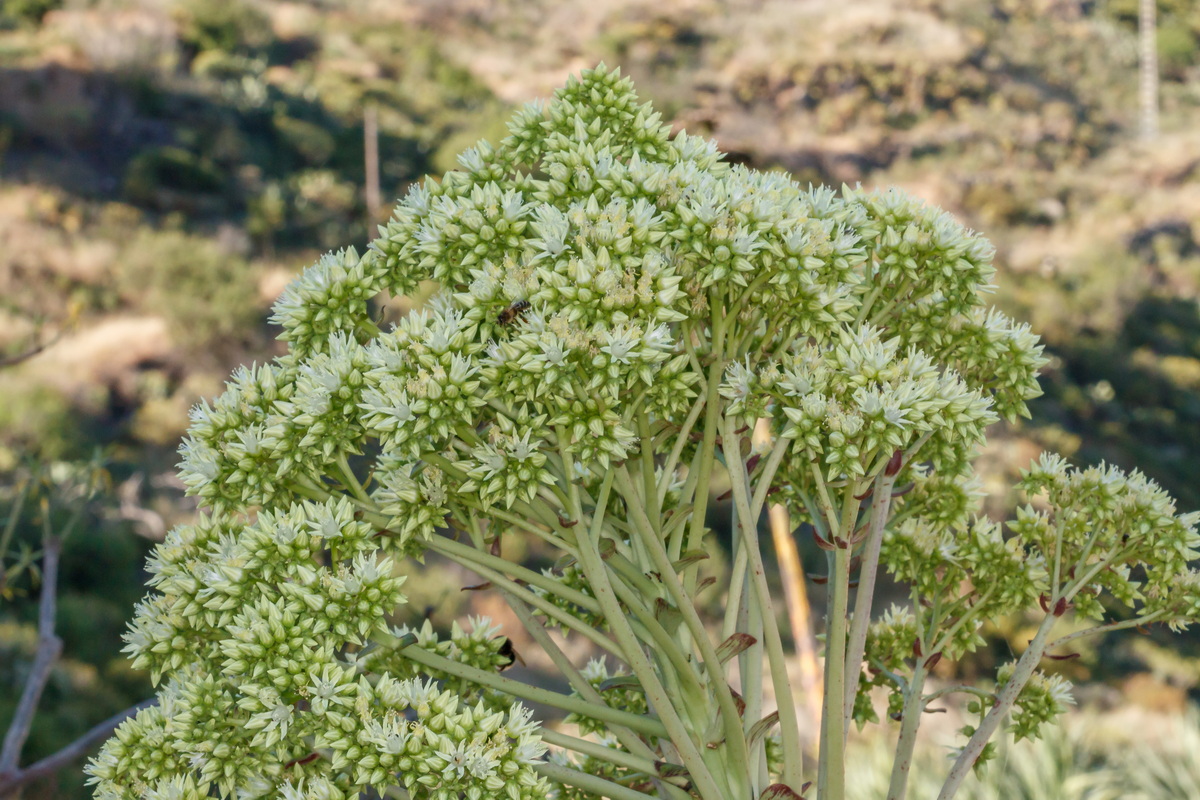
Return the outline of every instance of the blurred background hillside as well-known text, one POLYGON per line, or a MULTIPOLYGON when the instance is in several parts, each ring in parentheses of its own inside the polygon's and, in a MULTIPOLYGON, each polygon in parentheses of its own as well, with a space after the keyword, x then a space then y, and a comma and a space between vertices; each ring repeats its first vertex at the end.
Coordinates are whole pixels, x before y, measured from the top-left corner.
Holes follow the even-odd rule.
MULTIPOLYGON (((1054 358, 1031 422, 996 433, 982 463, 997 515, 1015 502, 1004 487, 1044 447, 1087 461, 1141 468, 1175 495, 1184 509, 1200 508, 1200 2, 1158 0, 1161 134, 1151 142, 1138 140, 1137 0, 425 0, 0 0, 0 361, 45 346, 36 356, 0 370, 0 523, 12 516, 28 465, 84 461, 99 447, 107 459, 106 481, 65 550, 59 620, 65 655, 51 682, 23 761, 46 754, 149 692, 145 676, 131 673, 119 653, 119 635, 145 580, 141 562, 152 542, 194 511, 172 471, 190 405, 218 392, 232 367, 281 353, 267 320, 270 304, 288 280, 328 248, 363 244, 410 182, 454 168, 456 154, 480 138, 500 139, 510 111, 601 60, 620 67, 678 128, 714 137, 732 160, 793 173, 801 182, 902 186, 981 229, 998 247, 997 303, 1043 335, 1054 358), (377 140, 381 208, 367 208, 364 141, 377 140)), ((1200 679, 1200 636, 1180 642, 1154 636, 1125 639, 1075 665, 1073 676, 1121 686, 1133 701, 1177 709, 1200 679)), ((36 573, 0 575, 0 728, 7 725, 36 642, 36 573)), ((38 541, 36 502, 19 517, 12 549, 38 541)), ((996 659, 1023 634, 1020 620, 996 628, 996 659)), ((77 769, 56 785, 26 796, 79 796, 77 769)))

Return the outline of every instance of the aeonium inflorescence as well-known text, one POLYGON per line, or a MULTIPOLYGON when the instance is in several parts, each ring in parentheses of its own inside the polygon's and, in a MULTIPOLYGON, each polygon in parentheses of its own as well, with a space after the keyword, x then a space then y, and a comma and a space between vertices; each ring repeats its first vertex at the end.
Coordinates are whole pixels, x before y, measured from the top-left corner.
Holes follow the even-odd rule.
MULTIPOLYGON (((288 355, 236 373, 221 398, 198 406, 182 449, 181 478, 205 509, 195 523, 172 531, 150 559, 152 593, 138 608, 126 649, 160 684, 160 704, 124 724, 90 767, 99 797, 355 798, 366 792, 416 798, 651 797, 752 800, 804 792, 803 723, 790 702, 770 710, 765 681, 779 698, 793 695, 756 527, 769 495, 783 502, 829 552, 831 593, 818 797, 842 800, 845 724, 874 714, 865 687, 886 687, 908 747, 925 702, 923 678, 942 655, 953 658, 978 645, 980 619, 1041 604, 1051 620, 1070 607, 1095 615, 1104 589, 1148 620, 1184 624, 1196 615, 1193 528, 1146 479, 1102 470, 1081 479, 1051 458, 1034 469, 1024 488, 1050 495, 1007 528, 974 517, 980 492, 971 464, 989 423, 1025 416, 1045 360, 1036 336, 985 303, 993 274, 991 245, 944 213, 895 190, 803 188, 787 177, 727 164, 712 142, 670 130, 619 74, 601 67, 571 79, 550 103, 523 107, 498 146, 482 142, 459 157, 462 169, 414 185, 369 248, 325 255, 289 287, 274 309, 288 355), (483 579, 472 588, 498 594, 570 691, 553 691, 512 679, 513 643, 485 620, 448 632, 393 625, 404 598, 398 569, 429 556, 454 561, 483 579), (703 566, 712 545, 705 512, 719 482, 734 502, 732 573, 723 584, 703 566), (894 610, 872 629, 872 587, 880 567, 913 586, 913 610, 894 610), (434 296, 386 330, 371 315, 376 294, 409 295, 432 280, 434 296), (531 568, 505 558, 514 536, 536 542, 554 565, 531 568), (697 600, 718 595, 729 606, 718 637, 707 625, 697 600), (523 701, 559 710, 575 726, 560 730, 535 723, 523 701), (764 419, 771 437, 752 445, 749 431, 764 419), (851 569, 858 563, 860 588, 850 609, 851 569)), ((1006 688, 983 699, 962 756, 973 764, 994 716, 1016 708, 1022 732, 1057 711, 1063 690, 1027 659, 1013 665, 1006 688)))

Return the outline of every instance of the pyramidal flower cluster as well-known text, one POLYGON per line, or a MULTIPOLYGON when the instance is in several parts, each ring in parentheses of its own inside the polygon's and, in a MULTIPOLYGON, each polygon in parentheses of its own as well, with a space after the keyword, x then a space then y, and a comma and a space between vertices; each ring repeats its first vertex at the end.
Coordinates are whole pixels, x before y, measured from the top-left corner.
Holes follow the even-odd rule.
MULTIPOLYGON (((867 690, 884 686, 904 720, 918 719, 929 655, 956 657, 978 645, 981 619, 1041 604, 1049 620, 1070 607, 1099 620, 1105 592, 1152 620, 1184 625, 1200 612, 1194 516, 1181 516, 1150 480, 1108 468, 1078 472, 1048 456, 1024 480, 1033 504, 1007 528, 975 517, 980 492, 970 465, 990 423, 1027 416, 1045 358, 1035 335, 985 303, 993 273, 991 245, 946 214, 895 190, 805 188, 783 175, 727 164, 712 142, 671 130, 618 73, 599 66, 515 114, 507 138, 463 152, 459 169, 414 185, 370 247, 325 254, 285 290, 272 317, 289 349, 285 357, 235 372, 220 398, 196 406, 181 452, 180 477, 204 509, 194 523, 172 531, 149 559, 150 587, 126 635, 130 657, 159 684, 159 703, 123 724, 89 767, 98 798, 348 800, 362 796, 457 799, 702 797, 711 800, 799 797, 807 781, 795 708, 765 709, 761 675, 768 664, 775 696, 791 695, 755 525, 771 494, 830 552, 826 710, 816 791, 823 800, 840 800, 844 722, 875 717, 867 690), (482 619, 448 632, 391 626, 405 598, 398 565, 433 554, 470 568, 502 597, 571 687, 560 694, 504 675, 516 654, 498 629, 482 619), (703 576, 710 488, 719 472, 727 476, 736 509, 732 574, 703 576), (847 608, 851 563, 869 587, 880 564, 931 604, 893 610, 870 628, 871 594, 860 587, 855 613, 847 608), (439 288, 424 305, 386 329, 374 321, 374 298, 410 294, 431 281, 439 288), (719 644, 697 612, 696 596, 725 577, 729 615, 719 644), (503 558, 505 536, 535 539, 559 559, 552 568, 530 568, 503 558), (537 723, 524 701, 558 709, 574 726, 560 731, 537 723), (599 660, 576 665, 548 630, 582 642, 599 660), (765 419, 771 440, 752 445, 749 430, 765 419)), ((1023 734, 1062 709, 1066 688, 1018 660, 980 711, 961 758, 976 762, 990 718, 1017 708, 1023 734)))

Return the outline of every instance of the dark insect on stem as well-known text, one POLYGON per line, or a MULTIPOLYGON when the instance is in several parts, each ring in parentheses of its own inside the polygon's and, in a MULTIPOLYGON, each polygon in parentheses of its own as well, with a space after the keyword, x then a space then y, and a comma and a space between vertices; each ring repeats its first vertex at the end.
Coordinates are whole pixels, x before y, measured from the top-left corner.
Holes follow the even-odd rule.
POLYGON ((514 646, 511 639, 505 638, 504 642, 500 647, 498 651, 498 655, 508 658, 508 662, 500 666, 498 671, 502 671, 510 667, 514 663, 518 663, 524 667, 526 663, 514 646))

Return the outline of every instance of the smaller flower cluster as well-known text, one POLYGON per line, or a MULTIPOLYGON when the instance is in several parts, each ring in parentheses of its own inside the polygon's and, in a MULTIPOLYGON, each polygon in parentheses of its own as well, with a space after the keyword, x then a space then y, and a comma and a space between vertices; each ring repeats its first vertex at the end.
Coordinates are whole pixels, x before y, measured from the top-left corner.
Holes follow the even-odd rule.
POLYGON ((1029 417, 1027 402, 1043 394, 1036 377, 1049 360, 1043 355, 1044 347, 1027 324, 1019 324, 998 310, 975 307, 963 315, 947 316, 942 298, 936 296, 923 302, 911 304, 898 311, 900 323, 897 327, 903 342, 914 344, 956 370, 970 386, 987 388, 994 400, 994 410, 1003 418, 1011 422, 1020 417, 1029 417))
POLYGON ((442 470, 422 463, 385 456, 379 459, 375 473, 377 483, 370 496, 389 520, 384 532, 393 546, 403 552, 419 556, 424 541, 433 536, 436 529, 443 526, 450 511, 449 503, 450 491, 442 470))
POLYGON ((915 290, 911 299, 938 294, 950 308, 963 311, 979 304, 979 293, 992 288, 990 282, 996 270, 992 264, 995 249, 985 237, 966 229, 949 213, 932 207, 896 188, 873 192, 844 188, 842 194, 847 202, 861 207, 867 214, 859 230, 875 274, 874 285, 896 287, 894 297, 884 299, 905 299, 905 289, 915 290))
POLYGON ((887 691, 888 713, 892 718, 899 718, 904 704, 903 687, 890 676, 904 671, 907 659, 912 657, 918 636, 917 619, 909 609, 893 605, 878 619, 872 622, 868 630, 865 652, 867 666, 859 678, 859 689, 856 695, 853 711, 853 718, 860 729, 868 722, 878 722, 879 718, 872 701, 871 690, 876 687, 881 687, 887 691))
POLYGON ((288 432, 288 422, 276 410, 276 401, 289 401, 295 392, 296 369, 276 362, 261 366, 243 367, 234 372, 224 393, 211 404, 204 400, 191 410, 191 427, 181 447, 180 477, 188 490, 217 512, 266 502, 279 496, 288 497, 287 479, 281 472, 277 449, 288 432))
POLYGON ((407 316, 391 331, 377 337, 364 348, 365 365, 362 378, 362 388, 355 401, 366 432, 377 439, 386 456, 415 459, 427 453, 444 450, 456 432, 474 427, 486 399, 481 396, 478 354, 482 347, 475 341, 475 325, 462 312, 447 302, 440 301, 407 316))
POLYGON ((1027 546, 1041 552, 1048 563, 1058 561, 1063 582, 1082 582, 1073 601, 1076 614, 1102 620, 1106 613, 1098 598, 1103 591, 1133 610, 1141 604, 1144 610, 1168 610, 1180 616, 1162 620, 1184 625, 1191 620, 1196 599, 1194 582, 1188 582, 1189 564, 1200 552, 1199 513, 1176 514, 1174 502, 1162 488, 1138 471, 1127 474, 1111 464, 1075 470, 1060 455, 1046 454, 1023 474, 1020 488, 1031 498, 1044 499, 1045 508, 1022 507, 1010 527, 1027 546))
POLYGON ((975 515, 980 513, 984 496, 981 479, 972 473, 957 475, 936 472, 921 464, 913 464, 906 474, 911 482, 902 487, 892 501, 893 519, 897 521, 910 518, 920 518, 923 524, 935 527, 965 527, 975 515))
POLYGON ((793 452, 801 456, 800 470, 808 470, 805 461, 818 461, 831 481, 846 476, 857 479, 877 474, 897 450, 920 449, 909 456, 914 461, 929 460, 939 472, 959 473, 964 454, 983 438, 983 429, 995 419, 989 398, 970 388, 953 372, 940 370, 927 356, 913 349, 901 356, 898 338, 884 339, 880 328, 845 329, 829 345, 804 344, 756 371, 738 363, 727 370, 720 392, 729 402, 729 412, 740 416, 748 425, 771 410, 783 437, 795 441, 793 452))
MULTIPOLYGON (((1040 671, 1035 671, 1017 697, 1011 717, 1011 730, 1017 742, 1026 738, 1038 738, 1042 726, 1053 722, 1074 704, 1070 682, 1060 675, 1049 675, 1040 671)), ((1016 662, 1011 662, 999 668, 996 679, 1001 686, 1011 678, 1016 662)))
POLYGON ((352 246, 336 253, 327 253, 287 287, 274 306, 271 322, 284 328, 279 338, 289 343, 291 355, 299 360, 323 349, 334 333, 350 334, 371 329, 369 303, 382 289, 381 260, 376 252, 369 251, 361 257, 352 246))
POLYGON ((359 679, 350 704, 329 706, 319 716, 324 727, 316 735, 316 748, 328 748, 331 769, 348 771, 355 786, 384 788, 398 784, 413 796, 442 800, 458 800, 462 797, 506 797, 512 800, 545 800, 551 785, 535 771, 546 750, 530 711, 517 702, 504 711, 493 710, 481 701, 469 706, 453 691, 442 689, 433 681, 416 678, 399 680, 385 674, 373 685, 364 677, 359 679))
MULTIPOLYGON (((643 715, 648 714, 648 706, 645 693, 636 679, 620 670, 611 671, 603 658, 591 659, 580 673, 599 693, 609 707, 624 710, 634 714, 643 715)), ((607 728, 605 723, 577 714, 568 714, 566 721, 578 726, 580 731, 585 734, 603 735, 607 728)))
POLYGON ((881 550, 881 561, 894 577, 913 586, 921 597, 938 601, 940 608, 958 618, 970 617, 969 623, 954 626, 954 632, 939 651, 955 660, 983 643, 978 631, 984 621, 1027 608, 1048 587, 1048 574, 1039 553, 1029 551, 1019 538, 1005 538, 999 523, 978 517, 971 524, 931 525, 920 519, 907 520, 886 535, 881 550), (962 594, 961 587, 967 585, 975 587, 962 594))
POLYGON ((476 493, 480 504, 485 508, 502 503, 509 509, 518 500, 528 502, 534 498, 541 486, 554 484, 557 480, 546 466, 547 457, 543 450, 545 443, 539 438, 531 438, 531 429, 519 435, 508 418, 500 418, 497 425, 491 428, 487 439, 476 445, 471 451, 471 459, 455 463, 469 478, 458 488, 461 493, 476 493))
MULTIPOLYGON (((516 657, 510 641, 504 636, 498 635, 501 629, 486 617, 470 617, 466 628, 454 621, 448 638, 440 637, 429 620, 425 620, 421 627, 415 628, 405 625, 394 628, 392 634, 398 638, 428 652, 437 654, 455 662, 489 672, 499 672, 511 666, 516 657)), ((364 663, 374 671, 382 671, 398 679, 424 677, 436 680, 446 689, 471 702, 483 699, 490 705, 507 708, 511 700, 451 674, 420 665, 398 654, 391 647, 372 651, 364 659, 364 663)))
POLYGON ((125 641, 136 668, 149 668, 155 678, 193 664, 205 664, 216 672, 242 678, 272 673, 271 681, 300 676, 309 660, 326 661, 328 652, 348 642, 360 643, 404 599, 399 589, 404 578, 393 577, 389 559, 375 560, 378 544, 371 526, 357 519, 348 499, 323 503, 300 502, 285 512, 262 511, 250 526, 203 515, 196 524, 173 530, 151 559, 151 583, 159 590, 140 604, 125 641), (341 559, 332 567, 318 565, 314 557, 327 547, 341 559), (288 636, 287 647, 276 649, 283 641, 288 636))

